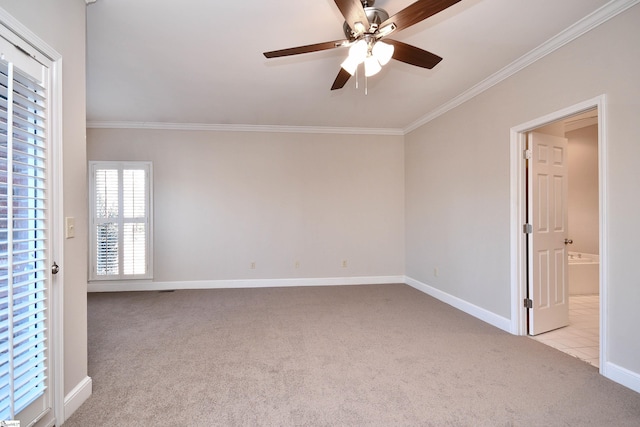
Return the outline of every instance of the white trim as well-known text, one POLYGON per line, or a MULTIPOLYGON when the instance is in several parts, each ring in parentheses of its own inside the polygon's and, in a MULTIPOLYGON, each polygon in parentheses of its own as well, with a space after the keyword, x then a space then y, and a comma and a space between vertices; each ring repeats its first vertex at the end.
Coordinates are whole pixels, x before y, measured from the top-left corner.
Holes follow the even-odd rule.
POLYGON ((610 362, 603 364, 601 362, 601 373, 606 377, 614 381, 639 393, 640 393, 640 374, 636 373, 610 362))
POLYGON ((404 136, 403 129, 383 128, 367 128, 292 126, 262 125, 207 124, 197 123, 171 123, 149 122, 130 122, 88 121, 86 125, 87 128, 110 129, 135 129, 168 130, 205 131, 232 132, 254 132, 277 133, 296 133, 319 134, 337 134, 378 135, 404 136))
POLYGON ((272 279, 247 279, 225 280, 179 281, 168 282, 138 281, 127 281, 115 282, 111 281, 93 282, 88 283, 88 292, 113 292, 136 291, 152 291, 186 289, 226 289, 249 288, 290 287, 325 286, 363 285, 370 284, 387 284, 404 283, 404 276, 362 276, 359 277, 300 278, 272 279))
POLYGON ((523 154, 526 147, 526 133, 511 129, 510 134, 510 241, 510 272, 511 294, 511 322, 510 333, 518 335, 527 335, 526 320, 521 322, 522 316, 526 316, 526 312, 522 306, 526 293, 524 288, 527 282, 527 255, 525 250, 526 238, 522 228, 526 218, 525 199, 526 195, 525 186, 525 168, 523 154))
POLYGON ((60 60, 62 56, 28 28, 21 23, 6 11, 0 7, 0 23, 13 32, 17 36, 23 40, 53 62, 60 60))
POLYGON ((64 406, 63 402, 64 390, 64 287, 65 280, 64 221, 64 195, 63 132, 63 115, 62 80, 63 60, 60 58, 52 63, 50 72, 52 85, 50 93, 51 105, 51 126, 50 143, 52 148, 51 153, 51 170, 52 174, 51 193, 55 195, 51 200, 52 206, 51 210, 56 221, 52 223, 53 251, 52 257, 62 267, 52 282, 52 299, 51 303, 53 328, 52 339, 54 358, 52 367, 55 381, 53 388, 54 397, 53 408, 56 421, 64 418, 64 406))
POLYGON ((64 398, 64 413, 65 417, 62 422, 64 422, 92 395, 92 379, 87 376, 76 385, 64 398))
POLYGON ((415 121, 403 129, 405 135, 431 121, 471 99, 520 71, 528 66, 572 41, 640 2, 640 0, 613 0, 608 3, 531 51, 456 97, 415 121))
POLYGON ((525 236, 522 230, 525 213, 525 196, 524 179, 525 167, 522 153, 525 149, 526 133, 537 128, 578 113, 595 108, 598 110, 599 189, 600 269, 600 363, 602 367, 608 360, 608 313, 606 309, 608 305, 608 244, 607 209, 608 203, 607 186, 608 180, 606 124, 606 95, 601 96, 585 101, 511 128, 510 149, 510 229, 511 261, 511 321, 510 330, 513 334, 526 335, 527 313, 522 303, 524 299, 526 286, 526 263, 525 236))
POLYGON ((609 363, 609 309, 609 242, 608 238, 609 234, 609 223, 608 214, 609 198, 608 185, 609 181, 608 150, 608 126, 606 103, 606 96, 603 95, 597 98, 598 120, 598 164, 599 172, 598 176, 599 184, 599 227, 600 275, 599 279, 600 307, 600 352, 599 356, 602 376, 608 376, 604 367, 609 363))
POLYGON ((422 292, 431 296, 487 323, 504 331, 510 332, 510 320, 485 309, 470 303, 457 297, 442 291, 431 286, 409 277, 405 277, 405 283, 422 292))

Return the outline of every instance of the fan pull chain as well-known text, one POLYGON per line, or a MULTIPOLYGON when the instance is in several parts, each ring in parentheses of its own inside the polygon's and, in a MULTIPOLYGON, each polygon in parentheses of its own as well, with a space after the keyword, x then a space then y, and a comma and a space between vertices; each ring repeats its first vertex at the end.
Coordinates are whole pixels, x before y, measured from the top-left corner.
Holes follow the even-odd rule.
POLYGON ((355 88, 358 89, 358 68, 360 67, 356 67, 355 74, 355 88))
POLYGON ((368 79, 366 75, 365 76, 365 96, 369 95, 368 94, 368 79))

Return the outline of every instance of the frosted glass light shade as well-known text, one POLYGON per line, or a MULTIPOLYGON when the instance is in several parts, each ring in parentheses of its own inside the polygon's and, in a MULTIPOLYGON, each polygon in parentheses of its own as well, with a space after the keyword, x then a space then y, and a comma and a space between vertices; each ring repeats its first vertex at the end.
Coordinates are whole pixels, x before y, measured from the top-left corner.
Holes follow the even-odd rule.
POLYGON ((342 62, 341 67, 351 75, 353 76, 359 64, 359 63, 350 56, 349 56, 342 62))
POLYGON ((382 66, 386 65, 392 57, 394 52, 394 46, 383 42, 379 41, 375 43, 372 49, 372 54, 378 61, 382 66))
POLYGON ((362 63, 367 58, 368 50, 368 46, 367 42, 363 39, 361 39, 350 47, 349 52, 349 57, 358 64, 362 63))
POLYGON ((381 66, 377 59, 373 56, 368 56, 365 60, 364 62, 365 74, 366 77, 370 77, 376 74, 381 70, 381 66))

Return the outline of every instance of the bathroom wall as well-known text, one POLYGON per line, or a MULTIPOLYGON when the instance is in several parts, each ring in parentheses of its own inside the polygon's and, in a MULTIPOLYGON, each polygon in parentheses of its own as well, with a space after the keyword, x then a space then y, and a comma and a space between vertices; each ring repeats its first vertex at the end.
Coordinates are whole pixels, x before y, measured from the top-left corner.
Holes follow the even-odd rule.
POLYGON ((599 195, 598 186, 598 129, 596 124, 565 133, 569 141, 569 179, 568 216, 569 236, 574 242, 570 250, 583 253, 599 254, 599 212, 598 199, 599 195))

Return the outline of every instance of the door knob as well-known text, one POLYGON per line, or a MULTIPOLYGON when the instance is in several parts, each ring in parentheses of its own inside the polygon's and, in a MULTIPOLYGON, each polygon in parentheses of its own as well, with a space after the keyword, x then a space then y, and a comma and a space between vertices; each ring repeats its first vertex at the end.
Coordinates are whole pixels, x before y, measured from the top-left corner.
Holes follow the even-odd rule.
POLYGON ((571 239, 565 238, 564 241, 565 246, 567 244, 573 244, 573 240, 571 239))

